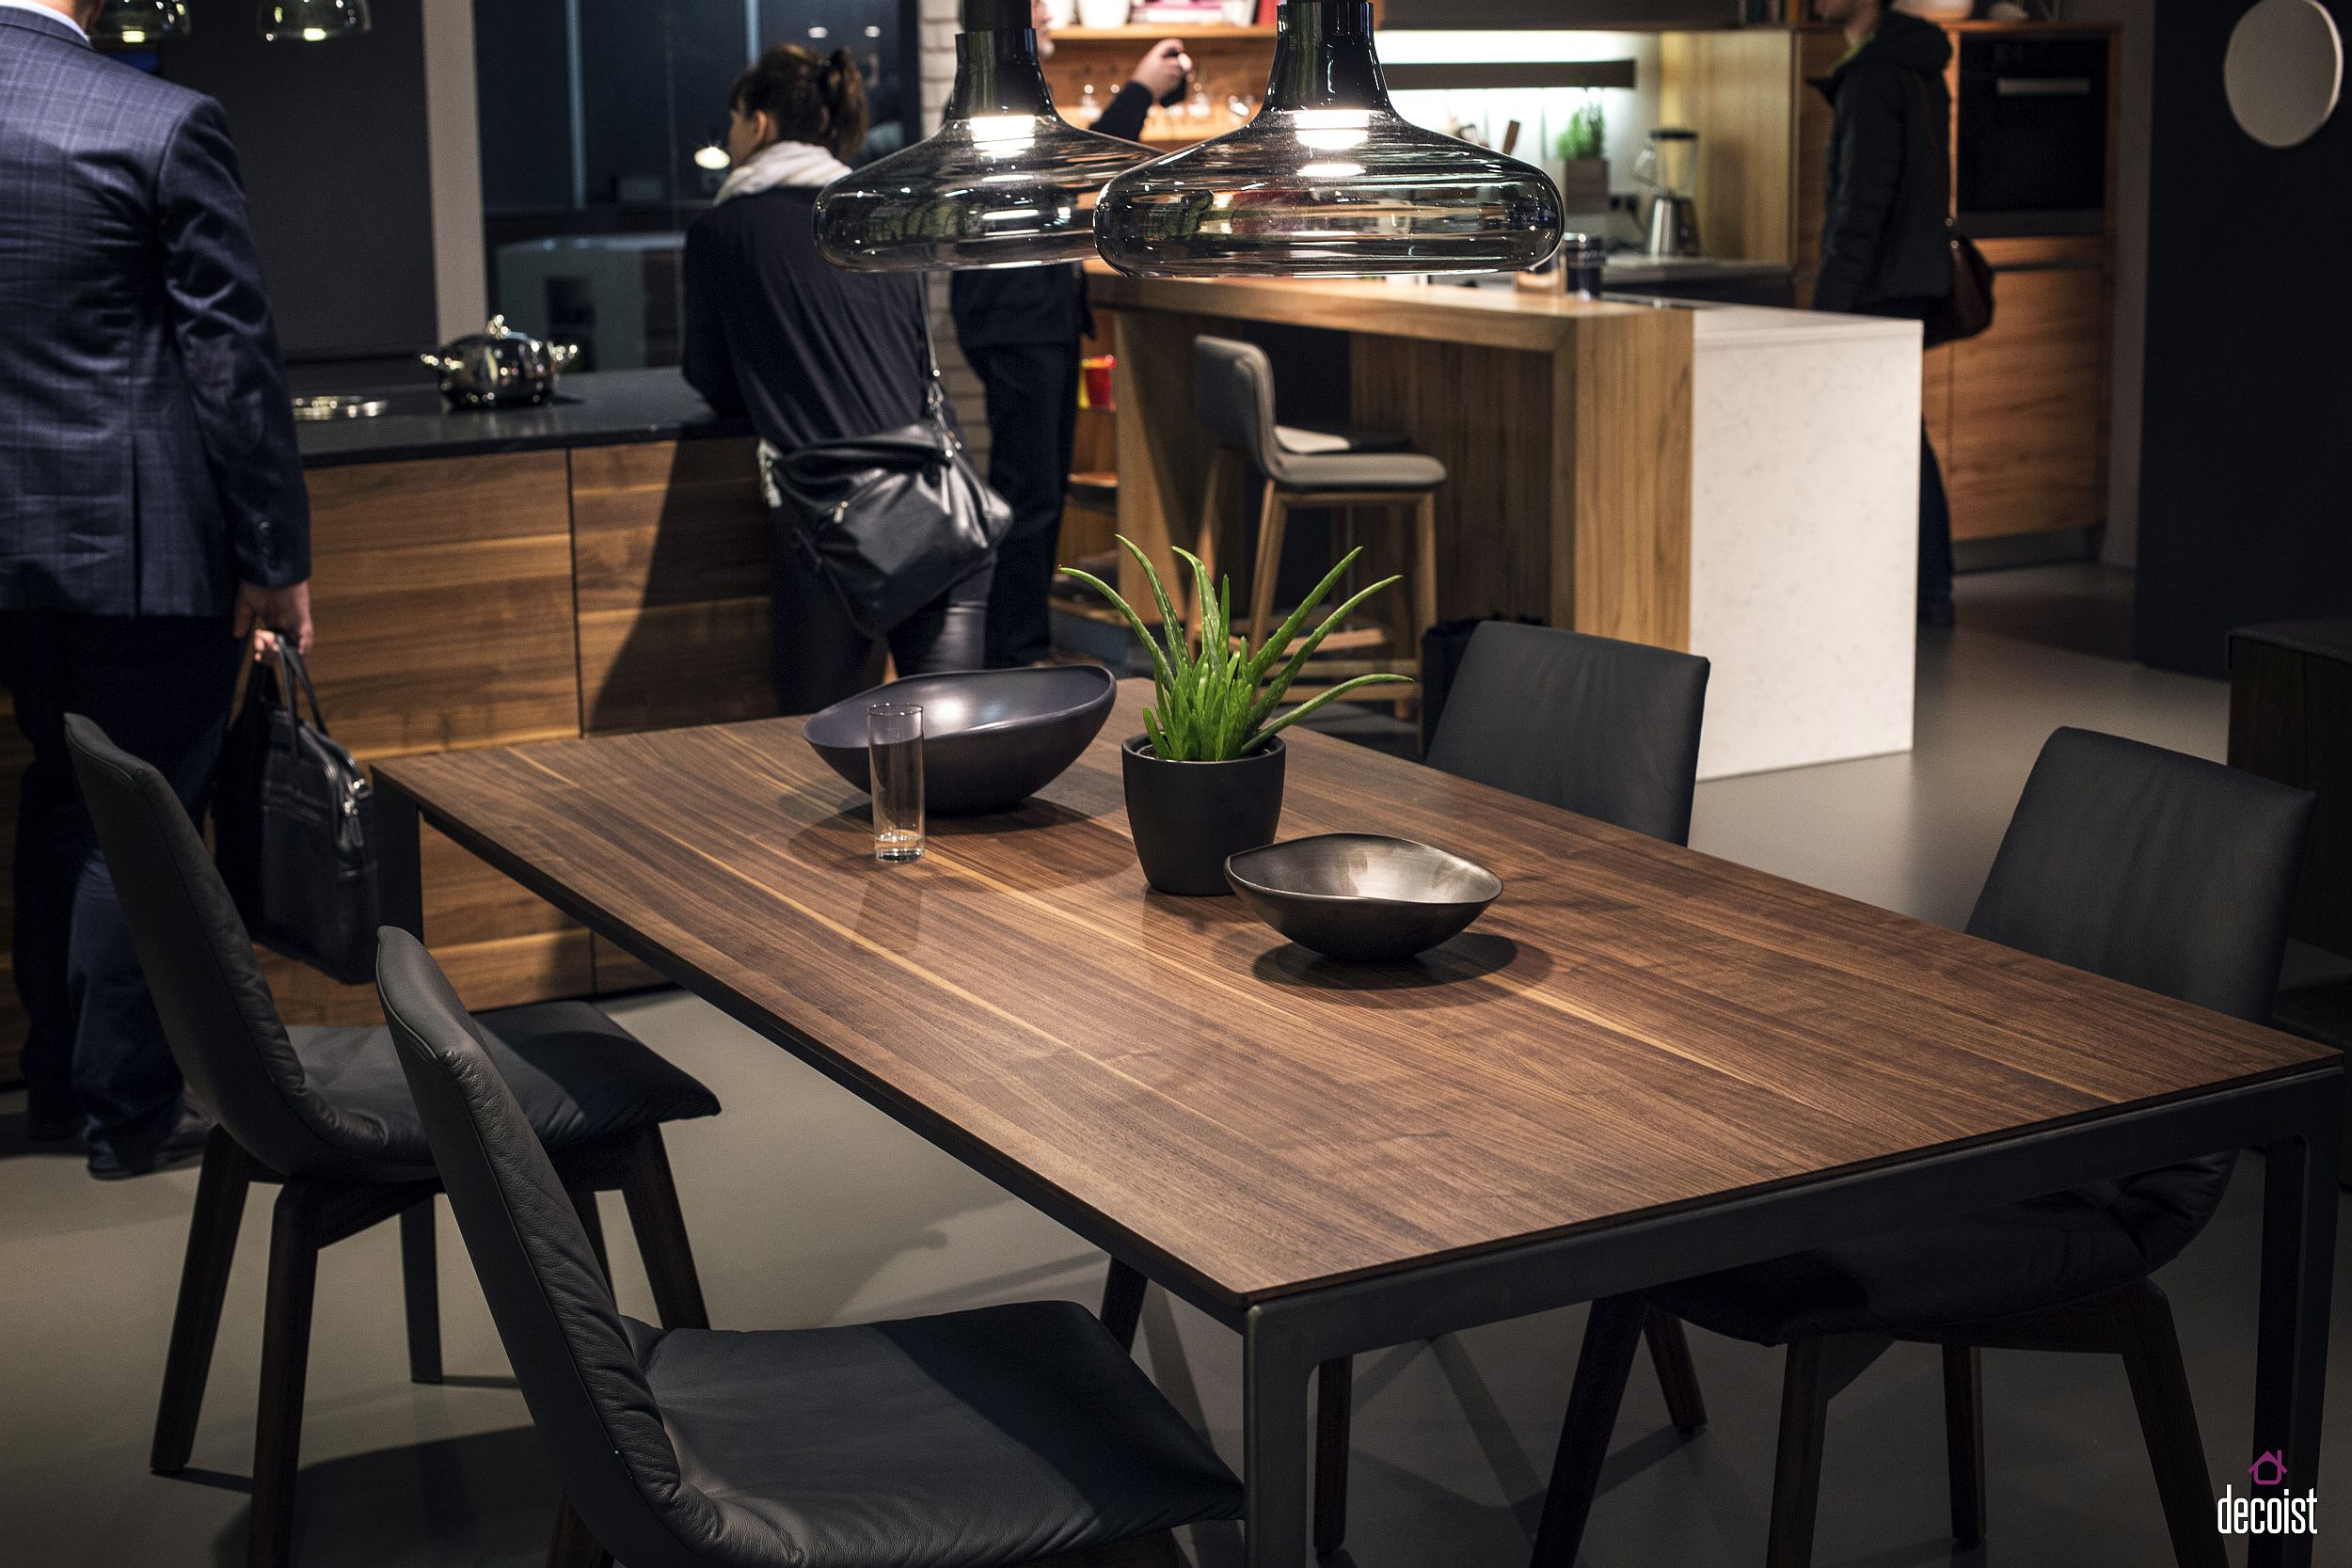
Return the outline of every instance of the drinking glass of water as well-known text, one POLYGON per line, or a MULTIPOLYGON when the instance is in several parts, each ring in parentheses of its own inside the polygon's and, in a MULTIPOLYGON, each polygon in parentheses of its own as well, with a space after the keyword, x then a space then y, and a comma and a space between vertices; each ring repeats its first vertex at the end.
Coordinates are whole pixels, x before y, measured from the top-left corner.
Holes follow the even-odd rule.
POLYGON ((869 767, 876 859, 889 863, 920 860, 926 848, 922 706, 882 702, 868 706, 869 767))

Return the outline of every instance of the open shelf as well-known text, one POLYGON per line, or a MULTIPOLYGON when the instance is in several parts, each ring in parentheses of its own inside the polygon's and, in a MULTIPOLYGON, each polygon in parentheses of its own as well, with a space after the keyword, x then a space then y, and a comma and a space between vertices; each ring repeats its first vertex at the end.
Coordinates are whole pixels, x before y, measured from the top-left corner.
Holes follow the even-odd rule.
POLYGON ((1224 24, 1187 26, 1177 24, 1129 24, 1109 28, 1069 27, 1055 30, 1052 37, 1056 42, 1154 42, 1164 38, 1178 37, 1189 42, 1197 41, 1273 40, 1279 31, 1274 25, 1240 25, 1224 24))

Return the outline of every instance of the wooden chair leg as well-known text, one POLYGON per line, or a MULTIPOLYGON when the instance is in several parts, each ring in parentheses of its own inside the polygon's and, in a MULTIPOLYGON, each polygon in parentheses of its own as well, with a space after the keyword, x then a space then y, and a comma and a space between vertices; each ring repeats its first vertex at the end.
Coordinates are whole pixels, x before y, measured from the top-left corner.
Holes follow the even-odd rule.
POLYGON ((190 1459, 250 1180, 248 1162, 242 1149, 225 1131, 215 1129, 207 1143, 191 1221, 151 1453, 151 1468, 156 1475, 178 1475, 190 1459))
POLYGON ((1987 1512, 1980 1353, 1976 1347, 1948 1344, 1942 1347, 1945 1411, 1952 1536, 1963 1547, 1979 1543, 1986 1530, 1987 1512))
POLYGON ((1543 1513, 1533 1550, 1532 1568, 1571 1568, 1577 1558, 1608 1451, 1610 1439, 1640 1345, 1648 1307, 1637 1297, 1613 1297, 1595 1302, 1590 1309, 1543 1513))
POLYGON ((1410 588, 1415 620, 1420 630, 1424 632, 1438 618, 1438 565, 1436 496, 1433 491, 1419 498, 1413 523, 1414 537, 1410 588))
POLYGON ((1788 1346, 1766 1568, 1810 1568, 1814 1541, 1829 1402, 1883 1353, 1891 1341, 1876 1336, 1846 1335, 1793 1342, 1788 1346))
POLYGON ((659 1127, 642 1133, 625 1169, 623 1194, 662 1328, 709 1328, 708 1316, 664 1142, 659 1127))
POLYGON ((435 1199, 425 1198, 399 1215, 404 1290, 411 1382, 437 1385, 442 1380, 441 1338, 437 1299, 437 1275, 435 1199))
POLYGON ((2143 1280, 2139 1286, 2118 1293, 2115 1306, 2116 1332, 2153 1466, 2179 1568, 2226 1568, 2227 1557, 2212 1513, 2214 1495, 2169 1303, 2155 1284, 2143 1280))
POLYGON ((1117 1259, 1109 1263, 1100 1316, 1101 1322, 1124 1349, 1133 1352, 1149 1282, 1139 1272, 1117 1259))
POLYGON ((251 1568, 285 1568, 292 1559, 294 1495, 320 1238, 317 1188, 299 1180, 286 1183, 275 1206, 267 1282, 253 1473, 248 1560, 251 1568))
POLYGON ((1318 1369, 1313 1541, 1317 1555, 1327 1557, 1340 1550, 1346 1534, 1347 1490, 1352 1422, 1352 1357, 1340 1357, 1322 1363, 1318 1369))
POLYGON ((612 1273, 599 1210, 597 1194, 593 1188, 581 1184, 568 1189, 574 1207, 610 1291, 612 1287, 612 1273))
POLYGON ((566 1497, 561 1503, 547 1559, 548 1568, 609 1568, 612 1560, 582 1521, 566 1497))
POLYGON ((1251 619, 1249 636, 1254 640, 1263 640, 1275 627, 1272 620, 1288 517, 1288 502, 1270 480, 1265 486, 1262 501, 1259 535, 1251 582, 1251 619))
POLYGON ((1672 1423, 1683 1433, 1696 1433, 1707 1425, 1708 1414, 1682 1322, 1672 1314, 1652 1307, 1645 1316, 1644 1332, 1672 1423))

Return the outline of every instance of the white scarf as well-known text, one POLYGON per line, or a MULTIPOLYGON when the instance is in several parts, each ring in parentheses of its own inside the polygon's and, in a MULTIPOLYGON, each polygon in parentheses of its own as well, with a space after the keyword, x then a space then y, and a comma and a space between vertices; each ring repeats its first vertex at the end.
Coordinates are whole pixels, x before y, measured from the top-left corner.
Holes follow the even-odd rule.
POLYGON ((850 169, 823 149, 813 144, 786 140, 768 144, 730 172, 714 199, 718 203, 780 187, 822 187, 850 173, 850 169))

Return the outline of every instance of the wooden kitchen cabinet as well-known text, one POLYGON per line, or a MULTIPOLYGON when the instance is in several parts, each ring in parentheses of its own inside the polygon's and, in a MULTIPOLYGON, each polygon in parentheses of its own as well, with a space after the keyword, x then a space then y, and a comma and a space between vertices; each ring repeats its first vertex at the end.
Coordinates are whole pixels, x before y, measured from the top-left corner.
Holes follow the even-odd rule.
POLYGON ((1987 240, 1982 246, 1996 269, 1994 324, 1983 336, 1950 347, 1949 444, 1942 449, 1955 539, 1965 540, 2091 527, 2106 520, 2109 288, 2103 263, 2104 241, 2092 240, 1987 240))

